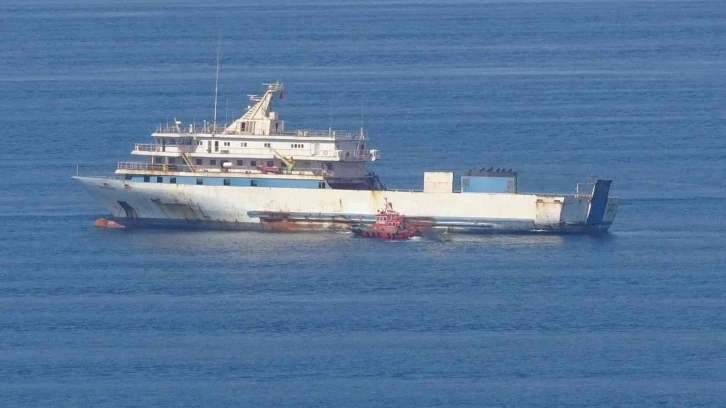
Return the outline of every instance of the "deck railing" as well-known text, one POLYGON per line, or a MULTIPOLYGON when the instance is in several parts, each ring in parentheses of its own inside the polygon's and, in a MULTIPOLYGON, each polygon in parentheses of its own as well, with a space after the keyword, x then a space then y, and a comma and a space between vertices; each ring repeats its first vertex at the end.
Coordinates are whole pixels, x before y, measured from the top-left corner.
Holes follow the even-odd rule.
POLYGON ((368 140, 368 136, 365 133, 361 136, 360 132, 353 132, 334 130, 298 129, 291 131, 278 132, 272 131, 262 135, 245 132, 237 132, 235 131, 227 132, 225 127, 218 125, 215 127, 210 124, 206 124, 199 127, 191 126, 190 125, 177 127, 172 126, 160 125, 156 128, 155 133, 172 135, 175 134, 179 135, 216 134, 222 135, 223 134, 248 135, 257 136, 281 136, 304 137, 330 137, 338 139, 353 139, 368 140))
MULTIPOLYGON (((117 162, 117 170, 146 171, 171 172, 208 173, 256 174, 267 174, 267 173, 256 169, 244 168, 225 168, 218 166, 199 166, 191 167, 187 165, 171 164, 154 164, 146 162, 117 162)), ((335 175, 332 171, 321 169, 295 169, 291 171, 286 171, 283 167, 282 174, 303 175, 330 176, 335 175)))
POLYGON ((158 144, 149 144, 137 143, 133 146, 135 151, 152 152, 158 152, 181 153, 186 153, 193 152, 197 146, 189 145, 180 145, 158 144))
MULTIPOLYGON (((148 144, 136 143, 133 150, 138 152, 165 153, 190 153, 226 155, 243 157, 264 158, 274 158, 275 155, 271 149, 266 147, 262 148, 247 148, 249 147, 236 148, 229 146, 219 146, 216 148, 210 148, 206 145, 176 145, 148 144)), ((310 160, 334 158, 340 160, 360 161, 378 157, 377 151, 367 150, 331 150, 319 149, 316 153, 311 149, 274 149, 280 154, 287 157, 292 157, 296 160, 310 160)))

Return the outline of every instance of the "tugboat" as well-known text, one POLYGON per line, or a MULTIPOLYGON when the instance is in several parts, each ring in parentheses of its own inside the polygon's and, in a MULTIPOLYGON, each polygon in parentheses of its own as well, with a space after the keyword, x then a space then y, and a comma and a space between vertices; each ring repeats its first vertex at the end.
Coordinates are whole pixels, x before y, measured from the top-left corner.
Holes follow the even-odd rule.
POLYGON ((389 240, 406 240, 418 235, 417 231, 409 226, 405 216, 393 210, 393 204, 387 201, 384 209, 378 211, 375 217, 375 222, 372 224, 358 224, 351 227, 351 230, 356 237, 373 238, 377 238, 389 240))

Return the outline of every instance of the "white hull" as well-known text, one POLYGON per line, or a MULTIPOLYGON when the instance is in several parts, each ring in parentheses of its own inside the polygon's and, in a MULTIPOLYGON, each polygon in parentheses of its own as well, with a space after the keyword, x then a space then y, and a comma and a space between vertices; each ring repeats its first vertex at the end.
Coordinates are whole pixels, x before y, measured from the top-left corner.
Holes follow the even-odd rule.
POLYGON ((608 198, 606 193, 600 206, 604 209, 599 217, 591 217, 592 197, 588 195, 545 195, 510 193, 440 193, 409 191, 380 191, 223 186, 127 182, 120 179, 85 177, 75 177, 93 197, 110 212, 113 219, 128 227, 158 226, 204 228, 275 230, 322 230, 348 227, 352 223, 373 218, 377 210, 384 207, 386 199, 395 206, 395 210, 422 224, 455 232, 484 233, 490 232, 511 233, 533 232, 582 233, 607 231, 615 216, 619 202, 618 198, 608 198))

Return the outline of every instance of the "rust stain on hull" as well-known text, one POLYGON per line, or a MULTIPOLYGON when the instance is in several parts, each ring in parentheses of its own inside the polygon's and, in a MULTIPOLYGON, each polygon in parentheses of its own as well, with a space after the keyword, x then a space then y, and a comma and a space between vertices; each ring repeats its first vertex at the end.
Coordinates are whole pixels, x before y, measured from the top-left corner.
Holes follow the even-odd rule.
POLYGON ((292 218, 287 214, 268 214, 260 217, 261 230, 282 232, 295 231, 333 230, 348 230, 350 226, 351 221, 342 219, 338 220, 332 219, 309 219, 292 218))

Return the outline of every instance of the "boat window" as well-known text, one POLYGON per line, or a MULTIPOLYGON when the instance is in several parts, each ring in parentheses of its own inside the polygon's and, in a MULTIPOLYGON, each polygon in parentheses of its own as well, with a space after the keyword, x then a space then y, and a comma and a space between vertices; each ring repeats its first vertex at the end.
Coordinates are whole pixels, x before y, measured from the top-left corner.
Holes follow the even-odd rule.
POLYGON ((196 184, 199 185, 203 185, 203 179, 201 178, 197 178, 196 180, 196 184))
POLYGON ((216 160, 210 160, 210 165, 216 165, 216 160))
POLYGON ((131 174, 127 174, 124 176, 125 180, 132 180, 132 176, 131 174))
POLYGON ((247 143, 246 142, 242 142, 241 145, 243 147, 247 147, 247 143))
POLYGON ((159 183, 163 183, 163 177, 159 176, 156 178, 156 182, 159 183))
POLYGON ((150 180, 150 176, 144 176, 143 181, 145 182, 149 182, 150 180))
POLYGON ((272 145, 269 143, 264 143, 264 147, 268 147, 268 148, 272 145))
POLYGON ((274 161, 267 161, 267 166, 271 167, 274 166, 274 161))
POLYGON ((257 165, 255 160, 253 160, 250 162, 250 166, 254 166, 253 167, 257 165))
POLYGON ((196 159, 196 165, 201 165, 203 164, 203 160, 201 159, 196 159))
POLYGON ((236 163, 237 166, 242 166, 244 165, 244 161, 242 160, 237 160, 236 163))
POLYGON ((230 180, 231 179, 223 179, 223 185, 228 186, 230 186, 231 185, 230 180))
POLYGON ((175 158, 169 158, 168 160, 168 164, 175 164, 175 158))
POLYGON ((257 186, 257 181, 255 180, 250 180, 250 186, 257 186))
POLYGON ((176 184, 176 177, 171 177, 169 181, 170 183, 175 184, 176 184))

